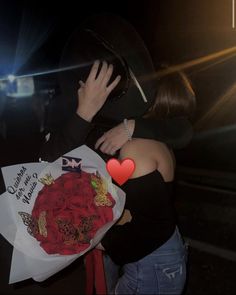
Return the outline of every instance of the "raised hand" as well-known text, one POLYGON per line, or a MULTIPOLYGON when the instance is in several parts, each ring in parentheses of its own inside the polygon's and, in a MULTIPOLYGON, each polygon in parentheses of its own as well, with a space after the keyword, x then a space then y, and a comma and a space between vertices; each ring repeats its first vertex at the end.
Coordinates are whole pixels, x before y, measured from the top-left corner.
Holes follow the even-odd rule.
POLYGON ((111 92, 118 84, 121 78, 122 77, 118 76, 109 84, 109 82, 113 72, 113 64, 108 65, 105 61, 102 64, 101 70, 98 72, 100 61, 95 61, 92 67, 88 77, 85 83, 80 80, 80 87, 78 91, 78 107, 76 113, 85 120, 90 122, 103 105, 111 92))

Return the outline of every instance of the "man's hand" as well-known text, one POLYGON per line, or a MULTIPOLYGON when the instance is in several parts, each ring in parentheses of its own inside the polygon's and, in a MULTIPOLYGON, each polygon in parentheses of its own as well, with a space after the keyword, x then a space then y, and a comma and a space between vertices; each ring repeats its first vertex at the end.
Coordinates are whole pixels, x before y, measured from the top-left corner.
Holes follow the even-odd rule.
MULTIPOLYGON (((123 123, 122 123, 106 132, 105 134, 98 139, 95 145, 95 149, 97 149, 100 145, 100 150, 104 153, 112 155, 114 155, 116 151, 120 149, 128 140, 128 136, 123 123)), ((135 120, 128 120, 127 125, 128 123, 128 128, 131 135, 133 134, 135 126, 135 120)))
POLYGON ((100 72, 98 73, 99 66, 100 62, 99 61, 95 61, 92 67, 88 77, 85 83, 80 80, 80 87, 78 91, 78 107, 76 113, 85 120, 90 122, 103 105, 111 92, 117 85, 119 82, 121 77, 117 76, 115 80, 108 86, 111 77, 113 72, 113 67, 110 63, 109 67, 106 61, 103 62, 100 72))

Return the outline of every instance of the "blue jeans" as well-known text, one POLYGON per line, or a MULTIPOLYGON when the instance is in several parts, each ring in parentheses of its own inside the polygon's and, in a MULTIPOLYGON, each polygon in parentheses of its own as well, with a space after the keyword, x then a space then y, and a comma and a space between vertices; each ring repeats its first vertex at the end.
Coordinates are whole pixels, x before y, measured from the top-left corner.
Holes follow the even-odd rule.
POLYGON ((177 227, 176 230, 168 241, 150 254, 146 256, 138 261, 124 265, 121 270, 123 275, 119 276, 120 272, 119 266, 113 263, 113 262, 108 255, 104 255, 104 264, 107 284, 108 294, 126 295, 127 294, 174 294, 176 295, 181 294, 184 288, 186 277, 186 269, 187 251, 180 234, 177 227))

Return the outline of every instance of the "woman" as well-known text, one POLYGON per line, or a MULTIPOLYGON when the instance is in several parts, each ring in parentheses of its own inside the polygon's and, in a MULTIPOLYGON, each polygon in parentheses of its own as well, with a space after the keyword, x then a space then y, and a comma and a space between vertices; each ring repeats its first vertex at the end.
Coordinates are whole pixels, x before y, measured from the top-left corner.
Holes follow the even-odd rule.
MULTIPOLYGON (((108 255, 106 261, 106 268, 109 267, 107 274, 115 274, 111 277, 107 276, 109 294, 113 292, 113 286, 116 294, 180 294, 183 288, 185 280, 185 248, 176 226, 174 209, 171 201, 174 172, 174 159, 173 154, 164 143, 153 140, 136 138, 124 145, 119 154, 120 159, 131 157, 136 162, 136 168, 132 178, 121 188, 127 193, 127 200, 124 213, 118 224, 110 229, 101 242, 99 247, 105 250, 108 255), (122 277, 118 277, 118 266, 122 266, 122 277)), ((50 146, 47 159, 52 159, 56 157, 53 153, 59 146, 60 141, 60 150, 69 151, 76 142, 85 143, 89 132, 88 124, 102 107, 110 93, 119 82, 120 77, 109 83, 114 68, 104 61, 99 72, 99 61, 95 62, 85 83, 80 82, 81 87, 78 92, 78 106, 75 117, 58 136, 53 136, 43 150, 46 156, 47 146, 50 146)), ((194 95, 186 78, 183 74, 177 77, 173 87, 166 83, 159 87, 156 101, 149 113, 150 117, 157 113, 160 117, 171 116, 185 116, 190 114, 190 110, 194 105, 194 95)))
MULTIPOLYGON (((172 201, 175 161, 173 153, 164 143, 148 139, 135 138, 124 145, 120 152, 119 159, 130 158, 135 161, 136 167, 134 174, 121 188, 127 193, 127 199, 123 216, 116 226, 110 229, 99 245, 100 249, 104 249, 108 255, 105 256, 105 266, 109 293, 122 294, 181 294, 184 287, 186 275, 186 250, 176 224, 174 207, 172 201), (119 265, 121 265, 121 275, 119 278, 119 265)), ((162 118, 176 116, 190 116, 195 108, 195 96, 187 77, 182 73, 176 73, 163 78, 159 83, 156 100, 146 116, 162 118)))

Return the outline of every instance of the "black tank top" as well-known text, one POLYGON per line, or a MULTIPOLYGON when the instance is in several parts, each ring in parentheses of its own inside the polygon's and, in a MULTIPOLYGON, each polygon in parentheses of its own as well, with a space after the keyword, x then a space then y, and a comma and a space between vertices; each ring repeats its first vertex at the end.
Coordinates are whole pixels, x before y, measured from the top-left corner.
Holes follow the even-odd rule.
POLYGON ((102 241, 102 244, 109 255, 115 263, 121 265, 139 260, 149 254, 162 245, 169 239, 175 230, 176 222, 174 207, 172 198, 173 192, 173 182, 165 182, 160 172, 156 170, 148 174, 137 178, 130 179, 121 187, 126 193, 126 200, 125 209, 129 209, 132 216, 132 221, 125 224, 113 226, 106 234, 102 241))

